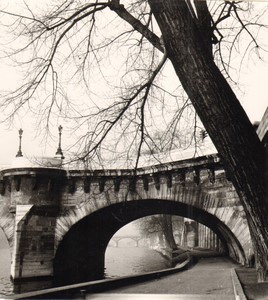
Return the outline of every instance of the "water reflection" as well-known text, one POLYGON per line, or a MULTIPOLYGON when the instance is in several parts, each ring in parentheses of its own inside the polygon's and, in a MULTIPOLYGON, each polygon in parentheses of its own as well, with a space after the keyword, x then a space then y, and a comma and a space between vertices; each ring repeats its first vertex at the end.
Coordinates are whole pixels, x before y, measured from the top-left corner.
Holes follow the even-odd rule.
MULTIPOLYGON (((107 278, 138 274, 139 273, 160 270, 169 267, 167 261, 157 252, 144 247, 136 247, 132 245, 131 240, 127 244, 121 243, 125 246, 115 247, 108 247, 106 251, 105 260, 105 275, 107 278)), ((22 293, 35 290, 39 290, 52 287, 52 280, 41 281, 37 280, 33 281, 25 281, 18 283, 16 283, 14 287, 10 279, 10 249, 0 249, 0 296, 8 296, 14 293, 22 293)))
POLYGON ((10 265, 11 263, 10 252, 9 248, 5 247, 6 248, 0 248, 0 296, 5 295, 3 296, 11 295, 13 292, 13 287, 12 283, 10 279, 10 265))
POLYGON ((105 271, 106 277, 116 277, 130 275, 138 274, 143 272, 147 272, 159 270, 170 267, 168 261, 162 257, 160 253, 150 249, 142 247, 108 247, 106 251, 105 258, 105 271))
POLYGON ((53 282, 51 279, 45 280, 35 279, 37 280, 30 280, 32 281, 26 280, 21 281, 13 284, 13 293, 16 294, 24 293, 32 291, 36 291, 53 287, 53 282))

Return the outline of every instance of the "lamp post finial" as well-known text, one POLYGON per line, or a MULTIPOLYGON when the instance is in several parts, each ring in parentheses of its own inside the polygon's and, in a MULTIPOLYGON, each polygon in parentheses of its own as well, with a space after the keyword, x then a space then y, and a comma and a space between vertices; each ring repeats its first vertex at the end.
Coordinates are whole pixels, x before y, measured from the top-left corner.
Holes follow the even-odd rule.
POLYGON ((18 131, 19 133, 19 149, 17 153, 16 157, 23 157, 22 150, 21 149, 22 141, 22 137, 23 131, 21 127, 18 131))
POLYGON ((62 131, 63 127, 60 125, 58 126, 59 136, 59 141, 58 148, 56 152, 56 153, 57 156, 61 156, 61 159, 64 159, 63 150, 62 152, 61 145, 61 141, 62 131))

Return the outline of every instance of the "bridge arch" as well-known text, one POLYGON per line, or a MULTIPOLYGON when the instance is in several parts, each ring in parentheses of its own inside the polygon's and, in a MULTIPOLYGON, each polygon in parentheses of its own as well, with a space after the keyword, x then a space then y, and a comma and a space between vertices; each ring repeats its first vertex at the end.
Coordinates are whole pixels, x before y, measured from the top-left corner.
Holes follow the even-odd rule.
POLYGON ((139 241, 143 239, 143 237, 134 236, 128 235, 130 236, 113 236, 111 240, 109 241, 114 241, 116 247, 118 247, 120 242, 120 241, 125 240, 130 240, 135 243, 135 246, 138 247, 139 245, 139 241))
POLYGON ((221 240, 227 254, 236 260, 241 263, 245 263, 245 254, 241 245, 237 238, 227 225, 222 222, 218 217, 209 212, 185 203, 174 201, 150 199, 144 200, 135 200, 112 204, 111 205, 100 209, 84 217, 73 225, 64 236, 58 245, 54 260, 54 276, 56 285, 68 284, 78 282, 93 280, 102 278, 104 274, 104 265, 106 248, 111 238, 120 228, 137 219, 151 215, 158 214, 168 214, 180 216, 192 219, 206 226, 216 233, 221 240))

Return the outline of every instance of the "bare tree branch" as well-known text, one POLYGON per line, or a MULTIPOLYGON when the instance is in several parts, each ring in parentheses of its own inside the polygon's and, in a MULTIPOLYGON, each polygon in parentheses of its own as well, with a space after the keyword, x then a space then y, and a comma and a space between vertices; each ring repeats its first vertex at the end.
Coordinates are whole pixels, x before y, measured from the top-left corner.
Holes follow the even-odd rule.
POLYGON ((130 14, 125 8, 123 4, 120 4, 120 1, 115 1, 111 0, 110 3, 110 8, 116 12, 119 17, 120 17, 127 22, 136 30, 141 33, 141 35, 147 38, 147 40, 151 42, 153 46, 155 46, 159 51, 164 52, 164 49, 162 45, 161 46, 160 38, 158 37, 152 32, 148 29, 148 26, 144 25, 137 19, 130 14))

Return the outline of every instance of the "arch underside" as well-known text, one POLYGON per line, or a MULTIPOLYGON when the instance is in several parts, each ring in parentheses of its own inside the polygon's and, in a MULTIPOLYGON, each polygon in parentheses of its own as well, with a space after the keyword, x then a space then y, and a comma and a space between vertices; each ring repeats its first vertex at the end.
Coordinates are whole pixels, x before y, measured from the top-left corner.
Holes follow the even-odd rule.
POLYGON ((103 278, 104 274, 104 270, 105 250, 111 238, 120 228, 137 219, 151 215, 158 214, 168 214, 180 216, 192 219, 206 226, 215 232, 221 240, 227 254, 236 260, 241 263, 245 263, 245 255, 242 247, 237 239, 230 229, 221 221, 215 216, 201 209, 183 203, 153 199, 155 200, 129 201, 112 205, 101 209, 85 217, 72 226, 60 243, 57 250, 54 261, 54 276, 56 285, 62 285, 93 280, 103 278))

